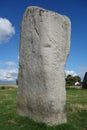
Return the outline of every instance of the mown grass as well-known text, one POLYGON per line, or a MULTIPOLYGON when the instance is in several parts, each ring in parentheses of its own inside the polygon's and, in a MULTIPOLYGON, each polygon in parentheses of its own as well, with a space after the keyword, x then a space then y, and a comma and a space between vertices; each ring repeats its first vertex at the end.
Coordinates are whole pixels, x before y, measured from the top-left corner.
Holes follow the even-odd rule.
POLYGON ((45 124, 41 123, 37 123, 33 121, 26 117, 22 117, 17 114, 16 109, 16 101, 17 89, 15 88, 11 89, 7 88, 9 89, 0 89, 0 130, 87 130, 87 90, 77 89, 68 89, 67 92, 67 116, 68 120, 67 123, 62 125, 50 127, 51 126, 46 126, 45 124))

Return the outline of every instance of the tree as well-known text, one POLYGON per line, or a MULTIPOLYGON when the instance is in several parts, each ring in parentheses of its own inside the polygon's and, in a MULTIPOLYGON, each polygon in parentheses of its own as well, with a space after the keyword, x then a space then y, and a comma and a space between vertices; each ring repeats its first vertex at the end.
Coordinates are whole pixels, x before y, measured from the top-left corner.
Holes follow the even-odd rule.
POLYGON ((87 89, 87 73, 86 71, 84 78, 83 79, 82 88, 87 89))
POLYGON ((81 79, 80 76, 74 76, 73 79, 74 77, 74 82, 78 82, 81 83, 81 79))
POLYGON ((66 78, 66 86, 73 86, 74 84, 74 80, 72 75, 68 75, 66 78))
POLYGON ((81 83, 81 79, 80 76, 76 76, 68 75, 66 78, 66 86, 71 86, 75 85, 75 82, 77 82, 81 83))

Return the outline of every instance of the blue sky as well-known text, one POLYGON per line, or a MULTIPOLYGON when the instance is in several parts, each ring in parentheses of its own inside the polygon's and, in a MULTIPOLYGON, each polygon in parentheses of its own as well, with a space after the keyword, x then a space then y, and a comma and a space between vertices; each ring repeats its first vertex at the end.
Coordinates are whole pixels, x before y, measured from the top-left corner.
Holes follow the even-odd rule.
POLYGON ((66 15, 70 18, 72 26, 71 37, 71 47, 70 54, 67 61, 65 69, 66 69, 66 73, 69 74, 75 75, 76 74, 82 77, 84 76, 84 74, 87 70, 87 62, 86 58, 87 46, 87 1, 85 0, 1 0, 0 3, 0 81, 13 81, 17 78, 18 68, 19 50, 20 36, 20 26, 23 14, 24 14, 24 12, 28 6, 37 6, 50 10, 57 12, 61 14, 66 15))

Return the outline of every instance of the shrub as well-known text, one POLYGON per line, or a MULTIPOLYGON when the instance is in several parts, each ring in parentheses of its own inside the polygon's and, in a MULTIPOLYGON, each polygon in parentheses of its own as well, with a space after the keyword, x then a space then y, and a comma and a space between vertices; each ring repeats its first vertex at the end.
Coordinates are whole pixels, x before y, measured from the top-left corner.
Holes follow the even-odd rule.
POLYGON ((5 89, 5 86, 1 86, 0 88, 3 89, 5 89))

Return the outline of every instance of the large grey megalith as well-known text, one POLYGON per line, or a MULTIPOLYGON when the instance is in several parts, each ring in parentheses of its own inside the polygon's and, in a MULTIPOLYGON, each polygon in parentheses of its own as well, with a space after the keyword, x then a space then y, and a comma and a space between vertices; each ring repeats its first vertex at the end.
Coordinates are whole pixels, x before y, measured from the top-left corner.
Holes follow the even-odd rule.
POLYGON ((19 71, 18 84, 17 109, 19 114, 25 116, 27 116, 35 121, 40 122, 46 123, 48 125, 56 125, 61 124, 66 122, 66 101, 65 80, 65 71, 64 69, 68 53, 69 53, 70 47, 70 21, 67 17, 54 12, 50 11, 37 7, 28 7, 24 14, 23 19, 21 24, 20 49, 19 71))

